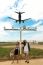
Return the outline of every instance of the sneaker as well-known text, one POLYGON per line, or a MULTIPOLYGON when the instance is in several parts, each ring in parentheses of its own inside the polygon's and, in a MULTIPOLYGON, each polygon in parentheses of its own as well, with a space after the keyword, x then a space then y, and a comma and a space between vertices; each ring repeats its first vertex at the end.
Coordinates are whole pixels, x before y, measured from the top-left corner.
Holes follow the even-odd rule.
POLYGON ((26 60, 25 62, 27 62, 26 60))
POLYGON ((29 63, 29 61, 26 62, 29 63))

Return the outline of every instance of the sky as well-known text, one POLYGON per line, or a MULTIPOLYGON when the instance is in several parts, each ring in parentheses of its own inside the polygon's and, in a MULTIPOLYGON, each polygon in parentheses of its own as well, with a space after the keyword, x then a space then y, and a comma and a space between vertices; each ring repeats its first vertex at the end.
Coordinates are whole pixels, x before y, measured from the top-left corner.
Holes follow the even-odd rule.
POLYGON ((23 26, 30 27, 37 27, 37 31, 22 31, 22 40, 27 39, 25 40, 30 40, 43 41, 43 0, 0 0, 0 41, 5 41, 3 42, 10 41, 15 41, 20 40, 20 31, 15 31, 11 30, 13 31, 8 30, 10 31, 4 30, 4 27, 8 28, 6 29, 11 29, 12 27, 15 28, 19 28, 23 26), (26 12, 21 15, 22 16, 22 20, 27 19, 29 20, 25 20, 24 23, 18 24, 20 23, 16 23, 16 21, 9 18, 7 17, 11 17, 18 20, 18 15, 19 14, 15 13, 15 10, 17 12, 21 11, 19 12, 26 12), (30 20, 28 19, 31 18, 30 20))

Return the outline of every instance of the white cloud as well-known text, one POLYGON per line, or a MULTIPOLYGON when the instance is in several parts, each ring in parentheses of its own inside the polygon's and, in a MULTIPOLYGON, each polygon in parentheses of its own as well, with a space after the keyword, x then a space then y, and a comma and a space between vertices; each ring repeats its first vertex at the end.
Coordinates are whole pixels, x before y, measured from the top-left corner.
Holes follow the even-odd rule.
POLYGON ((12 26, 10 22, 9 21, 7 22, 0 22, 0 30, 3 30, 4 27, 8 28, 12 28, 12 26))
POLYGON ((0 36, 8 35, 8 34, 5 30, 4 32, 4 27, 6 27, 8 29, 12 28, 12 26, 10 22, 9 23, 7 22, 0 22, 0 36))
MULTIPOLYGON (((2 16, 6 16, 7 15, 13 17, 14 19, 18 19, 18 14, 15 13, 15 11, 19 10, 17 11, 22 11, 26 13, 22 14, 22 19, 31 18, 35 19, 35 20, 39 19, 43 19, 43 0, 21 0, 21 4, 20 2, 17 8, 15 8, 13 7, 16 0, 0 0, 0 19, 2 16), (8 9, 11 7, 13 9, 8 9), (20 6, 20 7, 19 8, 19 6, 20 6), (21 10, 21 8, 22 8, 22 9, 21 10), (15 9, 15 10, 14 11, 14 9, 15 9), (16 9, 17 9, 18 10, 16 10, 16 9)), ((12 27, 11 23, 7 21, 8 22, 1 22, 0 20, 0 39, 2 36, 7 35, 9 34, 5 31, 4 30, 4 25, 6 28, 10 28, 8 29, 12 28, 12 27)), ((38 33, 35 35, 32 34, 32 37, 28 39, 31 39, 36 40, 34 39, 39 40, 43 40, 43 33, 38 34, 40 33, 38 33)), ((43 25, 39 25, 43 22, 40 21, 39 22, 35 22, 37 23, 33 25, 33 27, 37 27, 38 32, 39 31, 43 31, 43 25)), ((4 38, 5 37, 3 37, 3 38, 4 38)), ((25 38, 26 38, 26 37, 25 36, 25 38)))
POLYGON ((4 26, 8 29, 11 29, 12 27, 11 23, 10 22, 6 22, 5 24, 4 22, 4 26))
POLYGON ((43 31, 43 25, 39 25, 37 28, 37 31, 43 31))
POLYGON ((43 0, 30 0, 26 1, 26 4, 23 10, 26 11, 27 15, 24 15, 29 18, 31 18, 29 17, 36 19, 37 19, 41 18, 39 19, 43 18, 43 0))
POLYGON ((37 27, 43 22, 40 21, 38 22, 35 23, 37 24, 33 24, 32 27, 37 27))
POLYGON ((4 15, 6 11, 6 10, 8 7, 10 1, 8 0, 0 0, 0 16, 4 15))
POLYGON ((43 6, 42 8, 43 4, 43 0, 28 0, 30 1, 26 1, 28 2, 27 7, 28 13, 28 17, 30 14, 31 17, 36 19, 43 18, 43 6))
MULTIPOLYGON (((17 9, 17 12, 19 9, 20 11, 24 11, 26 13, 22 15, 22 17, 24 19, 24 18, 42 19, 43 18, 43 0, 28 0, 28 1, 27 0, 20 0, 18 1, 19 2, 19 5, 17 6, 17 8, 14 8, 13 6, 14 6, 14 4, 17 0, 0 0, 0 17, 1 15, 9 15, 10 14, 11 16, 15 14, 12 14, 12 11, 14 13, 14 11, 16 11, 16 9, 17 9), (12 7, 12 9, 9 9, 10 7, 12 7), (20 2, 19 2, 20 1, 20 2), (11 14, 12 14, 12 15, 11 14)), ((17 18, 15 17, 15 18, 17 18)))
POLYGON ((43 32, 41 32, 39 33, 34 35, 30 38, 28 39, 31 40, 42 41, 43 41, 43 32))

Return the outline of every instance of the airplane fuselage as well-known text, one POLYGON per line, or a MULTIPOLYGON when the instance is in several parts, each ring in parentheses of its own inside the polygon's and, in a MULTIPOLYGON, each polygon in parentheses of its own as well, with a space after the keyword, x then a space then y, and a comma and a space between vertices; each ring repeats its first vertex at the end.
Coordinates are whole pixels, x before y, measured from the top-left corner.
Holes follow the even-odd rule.
POLYGON ((21 14, 25 13, 23 12, 16 12, 18 15, 18 20, 16 20, 16 22, 19 21, 20 24, 21 22, 22 20, 24 24, 24 20, 21 19, 21 14))
POLYGON ((18 16, 19 22, 21 22, 21 15, 20 11, 18 16))
POLYGON ((18 20, 16 20, 16 22, 19 21, 20 24, 21 22, 22 20, 24 24, 24 20, 21 19, 21 14, 25 13, 23 12, 16 12, 18 15, 18 20))

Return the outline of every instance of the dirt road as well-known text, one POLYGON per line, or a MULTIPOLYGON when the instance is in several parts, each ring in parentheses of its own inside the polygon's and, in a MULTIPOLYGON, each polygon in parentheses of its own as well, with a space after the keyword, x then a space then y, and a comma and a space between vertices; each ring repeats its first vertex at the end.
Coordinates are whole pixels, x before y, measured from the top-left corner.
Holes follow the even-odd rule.
POLYGON ((31 48, 43 49, 43 45, 35 44, 30 45, 31 48))
MULTIPOLYGON (((43 49, 43 45, 35 44, 31 44, 30 47, 32 48, 43 49)), ((0 47, 5 48, 14 48, 16 46, 14 45, 10 46, 0 46, 0 47)))
POLYGON ((31 58, 30 63, 26 64, 28 63, 25 63, 25 60, 20 60, 18 64, 16 61, 12 64, 10 63, 13 61, 6 61, 0 62, 0 65, 43 65, 43 59, 32 59, 31 58))

